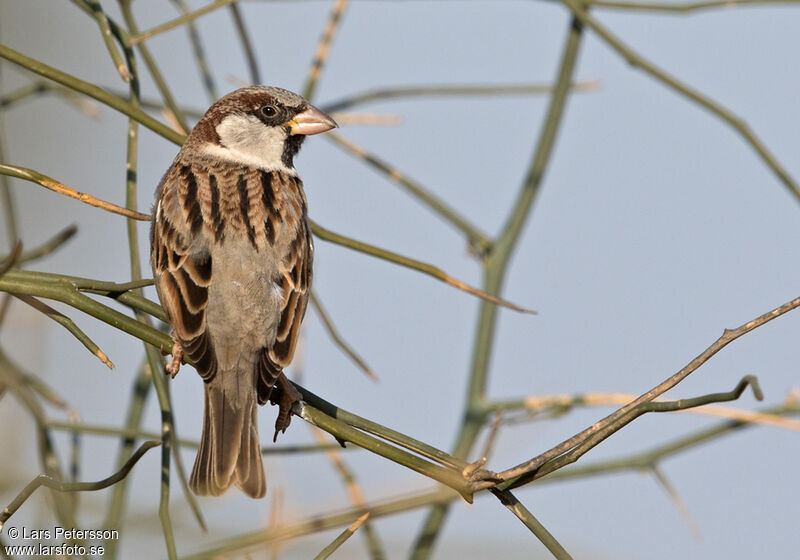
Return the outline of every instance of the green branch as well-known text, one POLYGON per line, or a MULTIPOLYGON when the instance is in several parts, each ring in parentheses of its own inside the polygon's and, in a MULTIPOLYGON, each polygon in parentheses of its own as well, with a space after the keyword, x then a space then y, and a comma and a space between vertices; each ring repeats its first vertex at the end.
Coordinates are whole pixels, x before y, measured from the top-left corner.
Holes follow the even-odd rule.
POLYGON ((409 268, 424 273, 460 290, 464 291, 490 303, 508 308, 523 313, 536 314, 535 311, 522 307, 489 293, 475 288, 457 279, 452 277, 436 266, 416 260, 334 232, 323 227, 309 219, 312 233, 321 239, 409 268))
POLYGON ((589 14, 582 4, 576 0, 561 0, 580 22, 590 28, 633 67, 640 69, 662 83, 710 112, 734 128, 745 141, 759 156, 796 199, 800 202, 800 188, 788 172, 742 119, 712 99, 670 75, 645 59, 625 44, 589 14))
POLYGON ((3 45, 0 45, 0 57, 73 90, 84 94, 132 118, 152 131, 177 144, 181 145, 186 136, 177 132, 116 96, 93 84, 83 81, 76 77, 54 68, 3 45))
POLYGON ((139 448, 120 470, 107 478, 94 482, 67 482, 55 479, 46 475, 40 475, 31 481, 0 514, 0 529, 19 508, 39 487, 44 486, 60 492, 76 492, 101 490, 114 484, 125 478, 133 467, 149 449, 160 445, 159 441, 148 441, 142 444, 139 448))
MULTIPOLYGON (((562 118, 573 75, 582 36, 581 25, 573 19, 569 26, 556 82, 545 119, 528 172, 505 226, 485 261, 484 288, 487 293, 495 295, 501 292, 509 261, 534 202, 547 166, 562 118)), ((463 420, 452 455, 464 458, 468 455, 476 440, 486 417, 482 409, 488 380, 490 359, 497 327, 496 323, 497 307, 482 303, 473 353, 463 420)), ((449 504, 438 504, 431 509, 416 539, 412 554, 412 560, 425 560, 431 556, 433 546, 449 510, 449 504)))

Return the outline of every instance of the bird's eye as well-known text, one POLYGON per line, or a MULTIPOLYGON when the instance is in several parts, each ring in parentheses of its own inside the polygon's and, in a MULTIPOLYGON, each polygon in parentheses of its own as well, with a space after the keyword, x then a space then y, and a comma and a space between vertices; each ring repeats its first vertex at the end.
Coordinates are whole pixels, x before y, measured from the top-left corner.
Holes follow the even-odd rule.
POLYGON ((261 111, 262 115, 268 118, 273 117, 277 114, 277 110, 274 106, 270 105, 266 105, 261 108, 261 111))

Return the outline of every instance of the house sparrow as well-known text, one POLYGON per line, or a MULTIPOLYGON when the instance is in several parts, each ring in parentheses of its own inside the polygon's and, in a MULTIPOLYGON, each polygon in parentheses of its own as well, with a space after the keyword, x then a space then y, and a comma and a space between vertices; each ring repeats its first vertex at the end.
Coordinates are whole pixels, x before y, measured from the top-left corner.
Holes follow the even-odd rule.
POLYGON ((305 193, 292 161, 306 135, 324 132, 338 126, 330 117, 296 94, 276 87, 253 86, 233 91, 211 106, 192 131, 158 186, 151 228, 151 260, 157 291, 176 341, 168 371, 175 377, 184 351, 204 381, 204 418, 201 442, 189 483, 197 495, 221 495, 233 484, 255 499, 266 495, 266 483, 257 426, 257 403, 263 405, 269 400, 280 405, 275 436, 289 425, 290 406, 301 397, 281 372, 292 360, 307 302, 312 275, 313 246, 308 224, 305 193))

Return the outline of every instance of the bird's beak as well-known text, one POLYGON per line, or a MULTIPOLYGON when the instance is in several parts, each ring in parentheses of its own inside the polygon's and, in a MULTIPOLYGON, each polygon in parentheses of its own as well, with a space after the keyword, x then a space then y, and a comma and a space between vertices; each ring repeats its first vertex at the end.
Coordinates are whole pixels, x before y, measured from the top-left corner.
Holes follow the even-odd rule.
POLYGON ((322 111, 310 105, 306 110, 298 114, 286 124, 291 128, 291 135, 311 135, 325 132, 338 127, 337 123, 328 115, 322 111))

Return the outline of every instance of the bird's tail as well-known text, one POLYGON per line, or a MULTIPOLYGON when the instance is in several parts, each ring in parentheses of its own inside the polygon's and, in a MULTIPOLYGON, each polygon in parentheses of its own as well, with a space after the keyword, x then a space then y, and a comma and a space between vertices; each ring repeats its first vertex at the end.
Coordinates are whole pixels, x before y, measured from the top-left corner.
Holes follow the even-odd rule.
POLYGON ((201 441, 189 482, 190 487, 195 494, 219 496, 234 484, 247 495, 253 498, 263 498, 266 493, 266 482, 257 427, 257 405, 254 384, 247 376, 242 376, 233 371, 225 372, 219 370, 212 380, 204 384, 204 417, 201 441))

